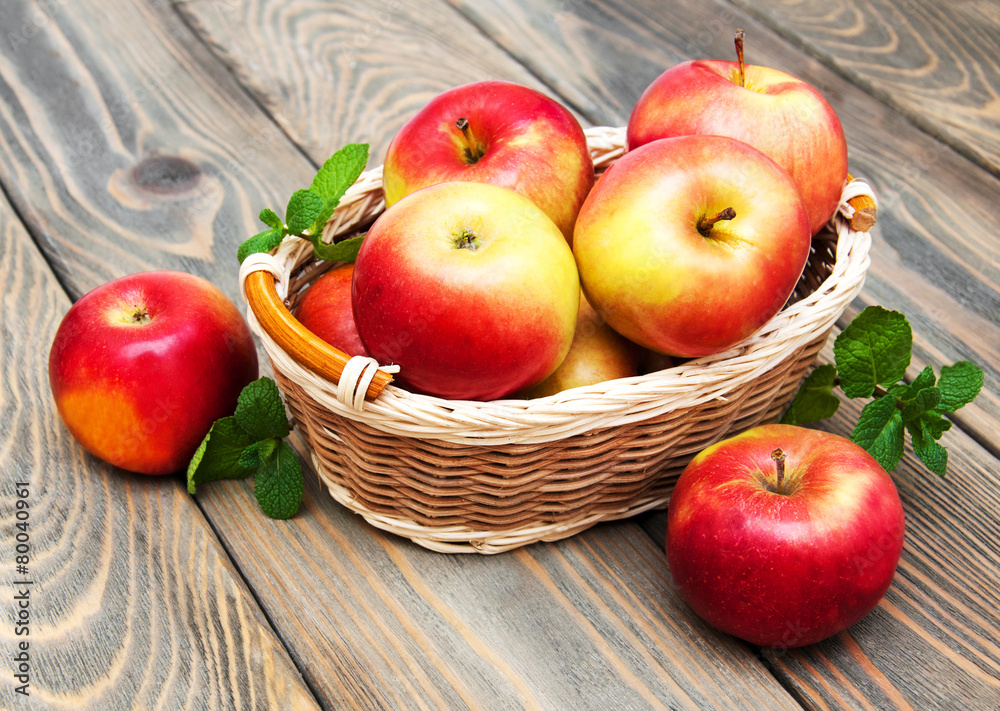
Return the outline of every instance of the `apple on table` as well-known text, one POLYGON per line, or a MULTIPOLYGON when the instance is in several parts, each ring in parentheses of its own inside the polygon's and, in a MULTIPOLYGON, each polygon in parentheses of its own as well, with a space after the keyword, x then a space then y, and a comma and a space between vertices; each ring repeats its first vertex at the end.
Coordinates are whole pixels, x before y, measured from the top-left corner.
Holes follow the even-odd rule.
POLYGON ((680 593, 697 614, 713 627, 760 646, 783 648, 802 646, 823 640, 858 622, 876 606, 891 584, 903 546, 905 513, 891 477, 867 451, 849 440, 831 433, 788 425, 762 425, 708 447, 691 461, 675 485, 668 508, 666 550, 670 570, 680 593))
POLYGON ((605 172, 582 206, 575 229, 573 247, 584 291, 594 308, 605 314, 610 326, 630 340, 662 354, 686 358, 721 352, 750 336, 778 312, 793 291, 809 256, 811 239, 807 210, 792 179, 778 164, 746 143, 720 136, 684 136, 653 141, 628 152, 605 172))
POLYGON ((685 135, 722 135, 750 144, 777 162, 792 176, 806 204, 811 233, 817 233, 837 211, 848 174, 847 144, 839 117, 821 93, 807 83, 783 71, 767 67, 744 64, 742 30, 736 40, 738 61, 694 60, 680 63, 666 70, 647 87, 634 106, 627 125, 627 145, 630 150, 657 139, 685 135))
POLYGON ((529 87, 506 81, 478 81, 452 88, 437 96, 406 123, 393 138, 388 148, 383 168, 384 193, 387 207, 420 188, 443 182, 460 181, 485 182, 511 189, 533 202, 554 221, 567 240, 571 240, 576 216, 594 181, 594 169, 584 132, 576 118, 559 102, 529 87))
POLYGON ((400 365, 398 380, 418 392, 453 399, 493 400, 542 382, 564 360, 572 342, 580 296, 579 277, 571 250, 559 229, 538 206, 511 190, 487 183, 455 182, 436 184, 412 193, 387 209, 372 226, 362 244, 355 263, 352 298, 356 327, 366 351, 380 363, 400 365))
POLYGON ((201 277, 176 271, 151 271, 123 277, 97 287, 80 298, 62 319, 49 353, 49 379, 57 408, 71 434, 92 454, 125 470, 161 476, 184 469, 215 420, 233 414, 241 390, 258 376, 258 358, 251 333, 239 310, 220 289, 201 277))

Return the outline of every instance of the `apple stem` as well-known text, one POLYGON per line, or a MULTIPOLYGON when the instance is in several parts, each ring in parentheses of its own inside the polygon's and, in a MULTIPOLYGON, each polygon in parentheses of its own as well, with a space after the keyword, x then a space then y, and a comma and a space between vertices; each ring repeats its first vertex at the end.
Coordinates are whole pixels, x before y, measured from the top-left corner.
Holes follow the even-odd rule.
POLYGON ((786 456, 782 449, 778 448, 772 451, 771 456, 775 463, 776 471, 777 489, 778 493, 783 493, 783 484, 785 469, 785 460, 786 456))
POLYGON ((745 34, 743 29, 737 29, 735 36, 735 46, 739 67, 739 84, 742 88, 746 86, 745 75, 744 52, 744 44, 745 34))
POLYGON ((469 126, 469 119, 462 117, 455 122, 456 127, 461 131, 465 139, 466 145, 464 151, 464 155, 465 161, 469 164, 475 164, 483 156, 485 152, 482 146, 477 143, 471 133, 469 126))
POLYGON ((699 221, 697 228, 700 234, 707 238, 712 228, 718 221, 731 220, 736 217, 736 213, 733 207, 728 207, 711 217, 706 216, 699 221))

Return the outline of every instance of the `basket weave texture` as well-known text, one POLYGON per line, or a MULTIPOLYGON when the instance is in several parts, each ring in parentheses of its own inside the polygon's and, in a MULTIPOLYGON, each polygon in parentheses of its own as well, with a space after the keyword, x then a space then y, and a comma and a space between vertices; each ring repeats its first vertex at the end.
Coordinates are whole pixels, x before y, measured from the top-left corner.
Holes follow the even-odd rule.
MULTIPOLYGON (((565 538, 598 523, 666 506, 673 483, 694 454, 717 440, 779 417, 824 344, 836 320, 862 288, 869 261, 870 235, 852 230, 846 218, 852 209, 845 202, 829 228, 815 236, 809 261, 788 305, 751 338, 726 352, 691 360, 666 370, 575 389, 535 400, 453 401, 412 393, 390 384, 374 401, 362 402, 288 356, 248 309, 248 321, 269 355, 292 416, 309 447, 316 470, 336 500, 377 526, 437 551, 497 553, 530 543, 565 538)), ((288 237, 262 267, 274 272, 279 294, 293 311, 309 285, 332 265, 314 260, 309 242, 288 237)), ((364 173, 350 190, 323 232, 327 241, 364 230, 383 209, 380 167, 364 173)), ((624 128, 598 127, 586 131, 598 173, 623 154, 624 128)))

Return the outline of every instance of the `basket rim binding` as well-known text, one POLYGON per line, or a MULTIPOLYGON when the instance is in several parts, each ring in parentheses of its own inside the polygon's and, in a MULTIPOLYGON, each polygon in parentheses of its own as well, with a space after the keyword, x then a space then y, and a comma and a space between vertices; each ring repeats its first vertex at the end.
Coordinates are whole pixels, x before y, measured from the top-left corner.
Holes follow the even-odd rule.
MULTIPOLYGON (((681 408, 721 398, 763 374, 799 348, 829 329, 862 288, 870 259, 871 235, 851 229, 849 222, 853 209, 846 200, 858 194, 876 196, 862 180, 848 184, 833 223, 837 237, 835 261, 831 272, 817 288, 781 311, 750 338, 725 352, 684 362, 667 370, 581 387, 533 400, 506 399, 487 402, 444 399, 410 392, 390 383, 373 402, 351 397, 342 402, 338 395, 339 386, 293 360, 260 324, 251 305, 247 309, 247 320, 277 369, 302 388, 323 408, 396 436, 441 440, 460 445, 540 444, 593 430, 638 422, 681 408)), ((324 232, 325 240, 348 231, 384 210, 381 192, 382 167, 366 171, 345 196, 324 232)), ((245 262, 240 275, 241 289, 248 275, 262 268, 274 274, 279 295, 285 301, 295 270, 312 259, 312 244, 297 237, 287 237, 272 255, 245 262)), ((607 166, 624 153, 625 127, 595 127, 585 130, 597 169, 607 166)))

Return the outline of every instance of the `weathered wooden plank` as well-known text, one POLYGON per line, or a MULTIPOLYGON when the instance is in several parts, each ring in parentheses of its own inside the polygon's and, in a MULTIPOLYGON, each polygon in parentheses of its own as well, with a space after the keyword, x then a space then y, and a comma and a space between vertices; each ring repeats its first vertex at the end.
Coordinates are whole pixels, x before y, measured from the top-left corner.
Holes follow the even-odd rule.
POLYGON ((203 708, 258 709, 318 708, 314 699, 200 511, 176 479, 126 475, 85 455, 63 426, 52 401, 47 372, 47 351, 69 300, 6 201, 0 200, 0 469, 0 575, 5 623, 0 632, 0 706, 10 709, 67 709, 203 708), (21 669, 20 653, 27 653, 27 679, 14 679, 21 669), (24 684, 27 697, 14 690, 24 684))
MULTIPOLYGON (((637 527, 625 524, 590 534, 591 562, 571 562, 577 543, 491 558, 441 556, 372 530, 310 482, 302 512, 289 522, 274 522, 260 515, 249 482, 221 482, 199 488, 199 501, 323 704, 330 707, 401 708, 602 708, 620 697, 616 708, 695 708, 719 695, 729 707, 796 707, 748 649, 707 632, 692 635, 688 627, 700 624, 663 588, 663 556, 637 527)), ((66 5, 37 32, 32 45, 0 52, 0 178, 74 294, 128 270, 170 266, 206 275, 236 297, 234 247, 249 230, 257 209, 308 183, 313 168, 176 16, 160 3, 90 0, 66 5), (82 132, 98 147, 83 152, 76 137, 82 132)), ((445 36, 466 42, 472 58, 491 74, 526 79, 522 69, 475 32, 445 36)), ((255 4, 238 25, 251 34, 256 23, 296 27, 295 13, 312 12, 310 3, 255 4)), ((346 114, 352 106, 388 103, 374 67, 357 85, 343 86, 351 103, 333 103, 346 114)), ((383 46, 430 43, 443 19, 430 13, 432 23, 386 30, 383 46)), ((349 64, 351 47, 324 44, 321 37, 303 49, 349 64)), ((435 82, 453 84, 463 75, 434 60, 435 82)), ((29 4, 4 5, 0 21, 16 20, 29 4)), ((390 85, 418 81, 418 74, 396 71, 390 85)))
MULTIPOLYGON (((761 651, 771 667, 809 708, 906 709, 993 709, 1000 704, 1000 546, 996 533, 1000 528, 1000 485, 995 474, 1000 462, 956 427, 941 439, 950 452, 948 477, 942 480, 924 469, 910 448, 892 474, 904 506, 906 531, 903 554, 890 591, 870 616, 831 639, 802 649, 761 651)), ((860 413, 859 404, 849 401, 822 428, 848 438, 860 413)), ((665 540, 666 514, 661 512, 643 518, 640 523, 655 541, 665 540)), ((820 360, 832 363, 832 349, 827 347, 820 360)), ((879 555, 878 542, 872 542, 871 555, 879 555)))
POLYGON ((833 4, 817 0, 770 2, 735 0, 738 4, 788 39, 861 86, 926 130, 995 174, 1000 175, 1000 113, 995 105, 1000 89, 1000 65, 996 50, 1000 43, 1000 13, 994 3, 933 3, 910 0, 847 0, 833 4))
POLYGON ((221 3, 202 0, 173 0, 178 10, 298 145, 318 164, 346 142, 370 142, 374 165, 382 162, 387 144, 403 122, 441 91, 464 82, 500 77, 541 88, 539 81, 480 34, 473 25, 443 3, 388 0, 370 3, 310 0, 280 3, 243 0, 221 3))
MULTIPOLYGON (((623 124, 643 89, 665 68, 691 57, 732 57, 732 29, 742 26, 747 32, 747 62, 787 70, 820 89, 842 118, 848 140, 852 173, 869 178, 881 199, 872 252, 872 264, 865 288, 848 317, 872 302, 904 312, 914 326, 914 374, 927 363, 938 366, 968 358, 985 369, 988 384, 1000 379, 1000 243, 992 237, 1000 231, 1000 218, 993 207, 1000 202, 1000 181, 913 126, 910 122, 833 71, 793 47, 740 10, 722 1, 666 3, 616 0, 593 3, 546 0, 532 2, 448 0, 547 83, 574 98, 581 111, 593 122, 623 124)), ((1000 389, 989 385, 976 403, 961 412, 958 419, 981 441, 996 451, 993 434, 1000 429, 1000 389)))

